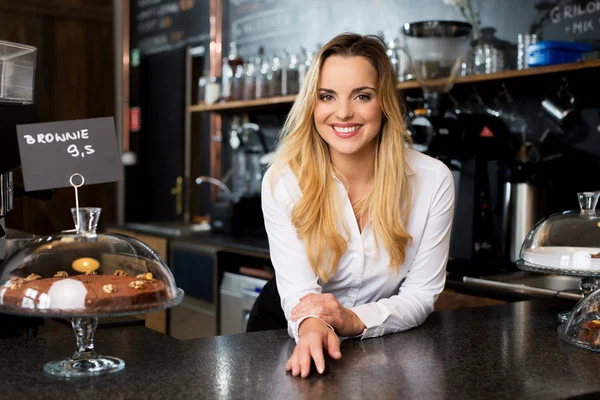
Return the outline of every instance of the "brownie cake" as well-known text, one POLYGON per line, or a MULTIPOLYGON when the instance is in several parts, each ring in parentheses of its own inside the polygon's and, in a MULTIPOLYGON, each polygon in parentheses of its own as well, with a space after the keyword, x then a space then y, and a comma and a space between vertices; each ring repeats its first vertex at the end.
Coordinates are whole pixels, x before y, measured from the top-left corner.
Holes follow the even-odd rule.
POLYGON ((581 324, 579 332, 579 340, 583 342, 587 343, 595 347, 600 346, 600 320, 589 320, 581 324))
POLYGON ((85 309, 86 312, 97 310, 102 312, 119 311, 126 311, 145 308, 153 304, 167 299, 167 292, 164 283, 154 278, 150 272, 136 276, 128 276, 121 271, 117 271, 112 275, 97 275, 93 273, 71 276, 63 271, 58 271, 53 278, 42 278, 37 275, 32 274, 25 278, 12 278, 0 287, 0 304, 24 309, 71 310, 85 309))

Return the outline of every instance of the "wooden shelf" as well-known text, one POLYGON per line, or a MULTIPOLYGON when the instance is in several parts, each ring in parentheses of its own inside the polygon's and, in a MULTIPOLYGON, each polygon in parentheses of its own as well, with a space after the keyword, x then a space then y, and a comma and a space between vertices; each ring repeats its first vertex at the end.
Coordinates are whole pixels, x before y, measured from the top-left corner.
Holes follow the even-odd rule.
POLYGON ((288 95, 286 96, 281 96, 269 98, 250 100, 233 101, 213 104, 199 104, 188 107, 190 112, 217 111, 235 109, 241 109, 259 107, 281 104, 291 104, 295 99, 297 95, 288 95))
MULTIPOLYGON (((460 77, 455 81, 454 85, 499 80, 564 72, 600 67, 600 60, 591 60, 574 63, 529 68, 521 70, 516 70, 504 71, 492 74, 472 75, 464 77, 460 77)), ((188 107, 190 112, 221 111, 255 108, 281 104, 291 104, 295 99, 297 95, 289 95, 263 99, 235 101, 213 104, 199 104, 188 107)), ((411 89, 416 89, 420 87, 417 81, 398 83, 398 89, 402 90, 411 89)))
MULTIPOLYGON (((457 78, 454 84, 455 85, 488 81, 492 81, 523 77, 565 72, 600 67, 600 60, 591 60, 589 61, 585 61, 566 64, 562 64, 538 67, 533 67, 521 70, 511 70, 490 74, 472 75, 457 78)), ((418 82, 414 81, 399 83, 397 87, 401 90, 406 89, 414 89, 419 88, 418 82)), ((432 84, 436 83, 432 80, 432 84)))

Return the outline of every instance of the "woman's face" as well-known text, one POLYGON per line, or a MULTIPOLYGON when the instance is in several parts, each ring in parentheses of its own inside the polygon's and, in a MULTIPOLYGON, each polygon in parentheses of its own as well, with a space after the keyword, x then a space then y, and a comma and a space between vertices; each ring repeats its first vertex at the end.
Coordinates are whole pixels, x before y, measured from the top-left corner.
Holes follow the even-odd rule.
POLYGON ((330 56, 325 61, 321 69, 318 90, 318 99, 314 109, 314 121, 319 134, 328 145, 332 156, 363 156, 366 152, 375 151, 375 139, 380 131, 382 122, 382 110, 377 91, 378 77, 376 70, 366 58, 358 56, 350 57, 330 56))

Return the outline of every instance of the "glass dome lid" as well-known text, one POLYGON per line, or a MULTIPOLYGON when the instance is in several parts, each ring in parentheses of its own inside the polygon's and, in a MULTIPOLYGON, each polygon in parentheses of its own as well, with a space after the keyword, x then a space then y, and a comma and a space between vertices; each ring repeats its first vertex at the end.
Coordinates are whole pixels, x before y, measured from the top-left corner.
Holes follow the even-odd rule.
POLYGON ((578 302, 571 312, 566 322, 558 327, 558 334, 560 338, 570 344, 590 350, 600 352, 600 289, 597 289, 589 295, 578 302))
POLYGON ((181 301, 183 292, 176 287, 174 279, 168 267, 160 257, 144 243, 126 235, 96 232, 100 208, 79 208, 79 216, 73 208, 74 218, 79 229, 33 239, 11 255, 0 267, 0 313, 47 317, 85 317, 110 316, 141 313, 172 307, 181 301))
POLYGON ((577 194, 579 199, 580 209, 554 214, 540 221, 532 228, 521 247, 520 258, 517 263, 519 268, 536 272, 540 272, 579 276, 600 276, 600 216, 596 210, 598 200, 600 192, 582 192, 577 194))

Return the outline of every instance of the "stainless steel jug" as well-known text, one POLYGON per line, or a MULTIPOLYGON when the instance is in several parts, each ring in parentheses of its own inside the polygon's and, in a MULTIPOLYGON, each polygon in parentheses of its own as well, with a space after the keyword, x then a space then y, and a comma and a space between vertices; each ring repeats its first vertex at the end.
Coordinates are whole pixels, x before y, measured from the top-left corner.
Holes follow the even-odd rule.
POLYGON ((540 200, 540 191, 538 187, 533 184, 526 182, 505 182, 505 200, 504 205, 505 212, 504 216, 505 232, 504 251, 511 262, 516 262, 519 258, 521 246, 530 230, 543 216, 543 212, 540 200))

